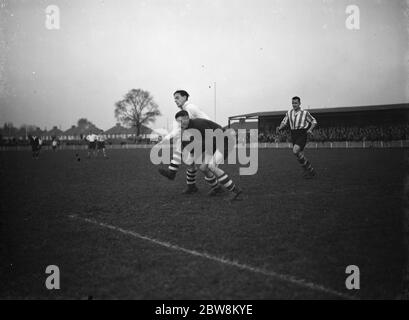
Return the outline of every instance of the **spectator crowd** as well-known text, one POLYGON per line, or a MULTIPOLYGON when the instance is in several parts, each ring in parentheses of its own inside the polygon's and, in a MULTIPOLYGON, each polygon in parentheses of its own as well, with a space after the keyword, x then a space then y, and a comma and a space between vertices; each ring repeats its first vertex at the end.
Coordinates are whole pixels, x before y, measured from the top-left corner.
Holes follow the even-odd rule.
MULTIPOLYGON (((409 124, 404 125, 382 126, 366 126, 362 127, 354 126, 348 127, 344 126, 326 127, 322 128, 318 127, 314 129, 313 134, 309 137, 309 141, 320 142, 349 141, 382 141, 405 140, 409 140, 409 124)), ((290 131, 288 130, 284 130, 279 133, 271 130, 270 132, 259 132, 259 142, 291 142, 290 131)))
MULTIPOLYGON (((316 127, 313 132, 309 137, 309 141, 314 142, 355 141, 384 141, 409 140, 409 124, 403 124, 399 125, 379 126, 350 126, 316 127)), ((258 141, 264 143, 287 142, 291 142, 291 137, 289 129, 283 130, 278 133, 275 132, 275 127, 272 127, 267 130, 259 130, 258 141)), ((5 138, 0 135, 0 146, 26 146, 30 145, 29 139, 20 137, 5 138)), ((152 142, 147 139, 130 137, 126 139, 106 139, 107 144, 119 144, 134 143, 147 144, 152 142)), ((51 146, 54 140, 65 145, 73 145, 86 144, 85 140, 81 137, 81 139, 69 140, 66 141, 57 137, 52 137, 52 139, 42 141, 44 146, 51 146)), ((250 140, 247 133, 247 141, 251 141, 250 140)))

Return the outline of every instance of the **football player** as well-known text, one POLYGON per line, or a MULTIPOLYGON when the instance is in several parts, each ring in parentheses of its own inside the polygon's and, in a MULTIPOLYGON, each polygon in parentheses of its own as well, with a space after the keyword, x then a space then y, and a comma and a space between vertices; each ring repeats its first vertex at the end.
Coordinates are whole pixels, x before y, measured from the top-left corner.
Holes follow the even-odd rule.
MULTIPOLYGON (((172 132, 166 136, 164 138, 160 143, 163 143, 173 138, 173 145, 175 146, 170 164, 167 170, 160 168, 159 173, 171 180, 174 180, 182 161, 182 153, 180 140, 181 138, 181 130, 180 123, 174 121, 172 132)), ((191 119, 195 119, 198 118, 210 120, 209 116, 198 107, 188 101, 190 95, 184 90, 178 90, 174 92, 174 99, 176 104, 179 109, 186 111, 191 119)), ((196 180, 197 168, 191 156, 184 160, 188 167, 186 173, 186 179, 187 187, 183 193, 186 194, 192 194, 197 192, 196 180)), ((223 190, 220 188, 216 188, 208 195, 216 195, 223 190)))
POLYGON ((287 125, 289 124, 291 131, 291 138, 293 145, 293 153, 304 170, 304 176, 306 179, 310 179, 314 177, 316 173, 309 160, 305 157, 304 153, 304 149, 306 145, 307 141, 307 135, 312 133, 312 131, 317 124, 316 119, 306 110, 301 110, 301 102, 300 97, 296 96, 292 98, 292 105, 293 109, 289 110, 286 114, 280 125, 276 130, 277 133, 287 125))
POLYGON ((97 137, 97 155, 98 155, 100 150, 102 150, 103 156, 106 160, 107 158, 105 144, 105 138, 103 134, 99 134, 97 137))
POLYGON ((41 146, 41 141, 39 137, 35 136, 29 136, 30 146, 31 144, 32 150, 32 155, 33 159, 39 159, 39 157, 41 146))
POLYGON ((96 153, 96 142, 97 136, 93 133, 89 132, 85 139, 87 140, 88 144, 88 150, 87 157, 90 158, 92 152, 95 157, 96 153))
MULTIPOLYGON (((201 162, 199 169, 204 173, 206 181, 211 188, 210 193, 219 188, 221 184, 226 189, 231 192, 230 201, 237 200, 242 191, 231 179, 228 174, 218 167, 234 148, 236 141, 233 131, 225 133, 220 125, 207 119, 196 118, 198 119, 191 119, 188 112, 185 110, 181 110, 175 115, 175 119, 179 124, 183 133, 192 129, 197 130, 200 134, 201 150, 192 149, 194 159, 201 158, 201 162), (213 132, 219 129, 219 133, 223 133, 222 145, 206 142, 206 130, 210 130, 213 132), (229 141, 224 141, 226 136, 229 141)), ((193 139, 193 145, 195 142, 193 139)))

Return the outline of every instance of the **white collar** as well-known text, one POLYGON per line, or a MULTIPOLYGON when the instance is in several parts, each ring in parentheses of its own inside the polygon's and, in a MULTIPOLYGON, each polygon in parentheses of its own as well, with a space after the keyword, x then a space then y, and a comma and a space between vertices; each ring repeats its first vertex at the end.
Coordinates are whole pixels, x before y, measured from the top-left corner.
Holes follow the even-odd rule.
POLYGON ((185 110, 186 106, 190 104, 190 103, 191 102, 187 101, 182 105, 181 110, 185 110))

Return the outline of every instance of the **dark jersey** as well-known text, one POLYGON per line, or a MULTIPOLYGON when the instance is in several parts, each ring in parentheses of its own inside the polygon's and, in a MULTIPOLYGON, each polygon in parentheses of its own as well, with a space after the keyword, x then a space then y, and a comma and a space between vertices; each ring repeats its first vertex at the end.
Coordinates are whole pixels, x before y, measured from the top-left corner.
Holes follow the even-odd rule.
POLYGON ((189 124, 186 130, 191 129, 195 129, 199 131, 201 133, 202 137, 202 142, 204 143, 206 129, 216 130, 217 129, 222 129, 222 127, 218 124, 210 120, 199 118, 195 118, 197 119, 191 119, 189 120, 189 124))
MULTIPOLYGON (((202 141, 202 152, 206 152, 206 145, 205 141, 206 135, 206 130, 213 130, 219 129, 223 131, 225 131, 220 125, 210 120, 199 118, 195 118, 197 119, 191 119, 190 118, 188 127, 184 130, 194 129, 198 130, 200 132, 202 141)), ((217 147, 216 143, 217 141, 215 137, 213 137, 213 146, 212 150, 207 150, 207 152, 211 152, 213 153, 215 152, 217 147)), ((224 137, 224 141, 223 146, 218 146, 222 150, 228 147, 228 137, 224 137)), ((191 141, 182 141, 182 146, 184 147, 192 141, 193 141, 194 137, 190 137, 191 141)))
POLYGON ((30 144, 32 148, 33 151, 39 149, 40 147, 39 138, 37 137, 31 137, 29 138, 30 140, 30 144))

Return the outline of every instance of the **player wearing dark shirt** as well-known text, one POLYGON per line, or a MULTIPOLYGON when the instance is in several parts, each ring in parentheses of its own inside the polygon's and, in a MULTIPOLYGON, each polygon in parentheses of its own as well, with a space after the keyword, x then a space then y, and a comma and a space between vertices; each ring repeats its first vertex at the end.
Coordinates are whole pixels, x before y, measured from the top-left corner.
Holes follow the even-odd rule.
POLYGON ((195 133, 200 133, 201 150, 192 149, 194 153, 198 152, 200 154, 194 154, 195 159, 201 157, 202 160, 199 169, 204 173, 206 181, 211 188, 211 192, 220 187, 218 183, 231 192, 230 200, 236 200, 242 192, 234 183, 226 173, 217 166, 228 156, 229 146, 234 146, 235 142, 235 138, 231 135, 223 133, 222 127, 216 123, 206 119, 190 119, 189 115, 186 111, 182 110, 175 115, 175 119, 179 122, 182 130, 182 141, 184 132, 190 133, 188 132, 194 129, 198 131, 195 133), (223 134, 223 142, 221 146, 206 140, 206 129, 213 132, 219 128, 221 134, 223 134), (225 140, 231 140, 232 144, 225 140))
POLYGON ((40 148, 41 150, 41 145, 39 137, 35 136, 29 136, 30 146, 31 144, 32 150, 32 156, 34 159, 38 159, 39 158, 40 148))
MULTIPOLYGON (((182 164, 182 151, 181 149, 182 145, 179 140, 181 137, 181 129, 179 124, 174 120, 173 130, 159 143, 164 143, 173 139, 173 145, 176 146, 173 150, 173 154, 168 169, 159 168, 159 173, 170 180, 174 180, 181 164, 182 164)), ((208 115, 196 105, 189 102, 189 94, 184 90, 177 90, 173 96, 178 109, 187 111, 191 119, 201 118, 202 119, 210 119, 208 115)), ((196 179, 197 168, 190 154, 187 158, 183 159, 186 166, 187 166, 186 177, 187 188, 182 192, 185 194, 192 194, 197 192, 196 179)), ((217 189, 220 191, 223 189, 217 189)))

